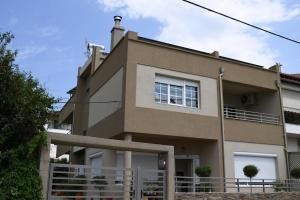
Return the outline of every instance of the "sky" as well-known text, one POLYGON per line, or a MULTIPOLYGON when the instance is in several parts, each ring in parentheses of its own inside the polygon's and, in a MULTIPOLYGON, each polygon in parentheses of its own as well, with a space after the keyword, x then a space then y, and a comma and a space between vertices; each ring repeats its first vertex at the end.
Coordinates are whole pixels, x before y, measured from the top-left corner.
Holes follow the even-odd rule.
MULTIPOLYGON (((16 61, 21 70, 32 73, 48 91, 52 95, 63 99, 68 98, 67 91, 76 85, 78 67, 83 65, 87 58, 85 54, 86 50, 86 41, 103 45, 105 45, 107 53, 110 49, 110 32, 113 25, 113 15, 122 15, 122 25, 125 29, 137 32, 140 36, 208 52, 219 51, 220 55, 260 65, 267 68, 278 62, 283 65, 282 69, 284 73, 300 73, 300 45, 286 40, 281 39, 214 14, 186 3, 180 0, 86 0, 77 1, 71 0, 51 0, 46 1, 34 0, 1 0, 0 25, 0 32, 11 31, 15 37, 9 48, 17 49, 18 53, 16 61)), ((277 33, 281 34, 300 41, 300 2, 295 0, 192 0, 194 2, 277 33)))

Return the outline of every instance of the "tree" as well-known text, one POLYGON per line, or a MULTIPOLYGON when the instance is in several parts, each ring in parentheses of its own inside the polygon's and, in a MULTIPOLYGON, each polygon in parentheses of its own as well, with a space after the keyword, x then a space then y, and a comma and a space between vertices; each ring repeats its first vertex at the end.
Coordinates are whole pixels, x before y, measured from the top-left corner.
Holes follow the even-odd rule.
POLYGON ((244 175, 248 177, 249 179, 250 177, 250 188, 252 194, 252 185, 251 181, 253 177, 254 177, 258 174, 259 170, 255 165, 246 165, 243 169, 244 175))
POLYGON ((0 199, 29 199, 33 200, 37 199, 41 199, 41 184, 38 173, 39 161, 39 149, 41 145, 45 144, 45 131, 44 126, 50 113, 53 109, 52 104, 56 102, 30 73, 21 72, 15 63, 15 59, 17 55, 17 51, 9 49, 8 46, 14 37, 11 33, 0 33, 0 195, 0 199))
POLYGON ((212 171, 210 166, 208 165, 201 165, 197 167, 196 166, 195 172, 200 179, 199 178, 200 183, 196 185, 196 191, 199 192, 212 192, 213 190, 213 186, 210 179, 207 177, 210 177, 212 171), (203 182, 205 183, 201 183, 201 179, 203 182))

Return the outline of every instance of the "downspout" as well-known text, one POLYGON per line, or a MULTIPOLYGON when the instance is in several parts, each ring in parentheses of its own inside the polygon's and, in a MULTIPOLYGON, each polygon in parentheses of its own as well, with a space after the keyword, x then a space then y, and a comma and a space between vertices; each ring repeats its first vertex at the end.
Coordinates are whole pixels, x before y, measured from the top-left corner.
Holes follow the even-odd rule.
POLYGON ((224 185, 224 192, 226 192, 226 182, 225 177, 226 179, 225 170, 225 143, 224 126, 224 110, 223 93, 223 82, 224 68, 220 68, 219 71, 219 89, 220 101, 220 105, 221 127, 221 131, 222 149, 222 157, 223 167, 224 185))
MULTIPOLYGON (((280 77, 280 70, 279 72, 279 80, 276 80, 276 85, 278 89, 279 93, 280 103, 281 114, 283 131, 284 147, 284 149, 286 165, 287 178, 290 179, 290 171, 289 160, 287 148, 287 140, 286 127, 284 113, 283 104, 282 93, 280 77)), ((280 67, 279 64, 278 66, 280 67)))

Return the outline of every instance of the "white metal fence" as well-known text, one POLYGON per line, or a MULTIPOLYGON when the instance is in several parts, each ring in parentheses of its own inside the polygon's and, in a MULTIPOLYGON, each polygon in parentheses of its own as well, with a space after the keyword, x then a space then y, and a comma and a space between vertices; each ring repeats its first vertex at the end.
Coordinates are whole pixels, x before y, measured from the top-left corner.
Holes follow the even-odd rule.
POLYGON ((276 124, 280 124, 280 116, 271 114, 256 112, 250 111, 237 109, 233 107, 229 106, 224 106, 224 116, 225 118, 242 120, 263 123, 276 124))
POLYGON ((49 181, 48 196, 48 200, 57 199, 74 199, 97 200, 107 200, 126 199, 139 200, 145 198, 155 200, 161 200, 166 199, 166 185, 165 170, 146 170, 140 169, 108 168, 104 167, 98 168, 92 168, 91 166, 83 165, 57 164, 51 164, 50 167, 49 181))

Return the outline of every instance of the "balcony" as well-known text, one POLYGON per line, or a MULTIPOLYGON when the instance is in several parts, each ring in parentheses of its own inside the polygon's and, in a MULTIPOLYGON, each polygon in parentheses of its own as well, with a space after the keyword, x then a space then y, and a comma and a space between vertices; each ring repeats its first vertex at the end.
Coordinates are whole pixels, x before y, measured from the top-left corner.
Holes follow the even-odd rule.
POLYGON ((257 112, 246 110, 242 110, 234 108, 236 107, 226 105, 225 107, 224 105, 224 117, 228 119, 232 119, 248 121, 256 122, 260 123, 279 124, 280 124, 280 116, 271 114, 257 112))

